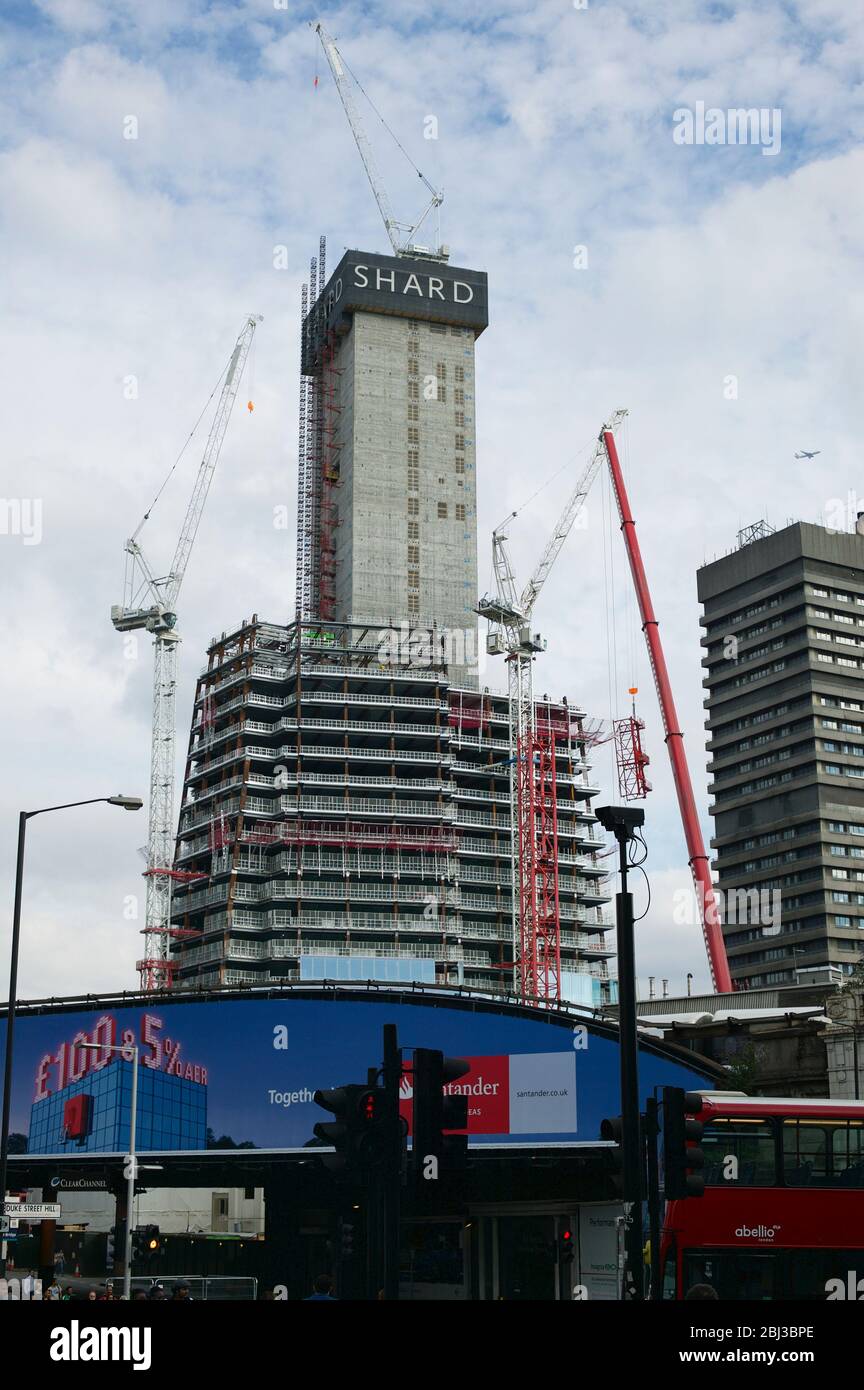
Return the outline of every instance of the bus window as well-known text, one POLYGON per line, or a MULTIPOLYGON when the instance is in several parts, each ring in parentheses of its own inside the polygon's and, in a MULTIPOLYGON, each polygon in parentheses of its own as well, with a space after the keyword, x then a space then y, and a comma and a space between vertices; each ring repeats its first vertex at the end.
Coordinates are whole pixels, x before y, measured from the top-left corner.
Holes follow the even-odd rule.
POLYGON ((828 1134, 824 1125, 798 1120, 788 1119, 783 1121, 783 1151, 784 1179, 787 1186, 825 1186, 828 1179, 828 1134))
POLYGON ((776 1170, 774 1133, 771 1121, 717 1118, 705 1124, 702 1146, 705 1157, 704 1175, 706 1184, 714 1186, 776 1186, 776 1170))
POLYGON ((773 1253, 757 1253, 737 1251, 705 1251, 685 1250, 683 1258, 683 1275, 681 1296, 685 1298, 688 1290, 696 1284, 708 1284, 715 1289, 721 1301, 749 1300, 753 1301, 772 1300, 775 1296, 775 1261, 773 1253))
POLYGON ((662 1300, 675 1300, 677 1295, 677 1248, 673 1240, 665 1252, 665 1262, 662 1273, 662 1300))
POLYGON ((832 1165, 833 1171, 832 1186, 864 1188, 864 1125, 853 1122, 835 1127, 832 1132, 832 1165))

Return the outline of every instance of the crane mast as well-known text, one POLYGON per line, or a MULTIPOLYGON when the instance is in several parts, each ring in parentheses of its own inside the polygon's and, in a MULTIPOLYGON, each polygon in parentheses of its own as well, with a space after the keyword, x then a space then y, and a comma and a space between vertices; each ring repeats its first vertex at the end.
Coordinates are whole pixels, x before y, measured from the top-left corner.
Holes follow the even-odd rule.
POLYGON ((422 257, 431 260, 448 261, 450 249, 440 243, 440 228, 437 248, 417 245, 414 238, 430 213, 439 209, 443 201, 443 193, 435 189, 422 172, 414 166, 416 173, 430 195, 429 201, 416 221, 412 223, 400 221, 394 216, 385 185, 381 175, 349 82, 345 63, 334 40, 319 21, 311 26, 319 38, 390 242, 396 256, 422 257))
MULTIPOLYGON (((477 611, 490 621, 487 652, 506 656, 508 672, 510 798, 512 810, 511 841, 514 988, 521 997, 553 1002, 560 998, 560 910, 558 888, 558 844, 556 780, 556 743, 561 733, 549 713, 538 719, 533 687, 533 669, 536 655, 546 649, 546 640, 531 628, 534 606, 607 453, 601 437, 564 508, 539 561, 518 600, 506 533, 510 518, 493 532, 493 567, 497 592, 480 600, 477 611)), ((615 411, 608 428, 615 429, 627 412, 615 411)))
POLYGON ((177 656, 180 635, 175 631, 177 601, 256 328, 261 317, 249 315, 246 320, 228 365, 222 389, 168 575, 156 577, 137 539, 150 512, 126 544, 126 573, 124 605, 111 607, 111 620, 118 633, 143 630, 154 634, 154 656, 149 813, 147 854, 144 958, 138 963, 142 987, 151 990, 171 984, 170 940, 185 933, 171 925, 172 881, 186 876, 173 868, 175 835, 174 802, 177 656))
POLYGON ((546 640, 531 628, 534 605, 601 467, 608 463, 657 692, 712 977, 717 990, 730 993, 732 986, 712 881, 663 650, 614 437, 627 412, 618 409, 602 429, 590 459, 567 502, 536 567, 518 600, 506 533, 511 517, 493 532, 493 568, 497 593, 480 599, 477 611, 488 619, 487 651, 506 657, 508 666, 510 789, 513 814, 511 838, 514 987, 519 996, 553 1002, 560 997, 560 924, 557 870, 556 730, 550 715, 539 718, 533 691, 533 666, 537 653, 546 649, 546 640))
POLYGON ((607 456, 623 534, 659 702, 664 731, 700 914, 710 969, 715 990, 731 994, 732 984, 712 880, 683 743, 683 735, 675 706, 667 667, 632 514, 612 430, 605 426, 601 436, 607 456))

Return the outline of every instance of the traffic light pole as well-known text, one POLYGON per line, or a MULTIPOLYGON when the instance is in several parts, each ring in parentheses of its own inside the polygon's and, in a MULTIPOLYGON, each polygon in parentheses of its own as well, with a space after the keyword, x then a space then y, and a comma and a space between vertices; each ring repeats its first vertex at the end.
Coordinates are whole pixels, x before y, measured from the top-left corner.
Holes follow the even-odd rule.
POLYGON ((383 1027, 383 1077, 385 1096, 385 1112, 388 1134, 385 1159, 380 1170, 383 1270, 382 1287, 385 1300, 397 1300, 399 1296, 400 1207, 402 1155, 402 1134, 399 1113, 399 1095, 402 1070, 402 1054, 398 1046, 396 1025, 388 1024, 383 1027))
POLYGON ((658 1102, 655 1095, 646 1101, 646 1157, 647 1199, 649 1219, 650 1263, 650 1286, 649 1297, 651 1301, 659 1301, 662 1297, 660 1282, 661 1201, 659 1183, 658 1140, 660 1129, 658 1119, 658 1102))
POLYGON ((627 886, 628 861, 627 852, 634 829, 644 821, 644 812, 635 808, 603 807, 595 812, 604 828, 614 833, 619 849, 620 890, 616 896, 617 954, 619 988, 619 1038, 622 1138, 622 1175, 625 1245, 622 1296, 623 1301, 642 1301, 644 1297, 644 1282, 641 1229, 642 1213, 642 1157, 641 1153, 633 900, 627 886))

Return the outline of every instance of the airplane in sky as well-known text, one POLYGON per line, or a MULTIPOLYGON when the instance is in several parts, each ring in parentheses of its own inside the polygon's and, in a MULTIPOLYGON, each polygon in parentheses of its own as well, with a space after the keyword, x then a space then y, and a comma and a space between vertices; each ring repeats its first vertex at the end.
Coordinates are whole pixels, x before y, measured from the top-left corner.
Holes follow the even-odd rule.
POLYGON ((816 451, 800 451, 795 453, 794 457, 798 460, 802 460, 806 459, 809 460, 814 458, 821 453, 821 449, 816 451))

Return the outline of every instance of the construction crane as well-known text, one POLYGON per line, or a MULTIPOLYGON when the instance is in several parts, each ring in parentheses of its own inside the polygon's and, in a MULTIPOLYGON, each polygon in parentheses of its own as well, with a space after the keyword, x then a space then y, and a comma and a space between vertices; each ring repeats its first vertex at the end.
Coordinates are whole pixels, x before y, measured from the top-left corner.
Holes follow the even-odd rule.
POLYGON ((732 984, 715 894, 684 748, 683 736, 675 705, 659 631, 659 626, 653 606, 633 517, 618 456, 613 426, 604 426, 600 437, 606 453, 649 657, 658 697, 665 737, 688 853, 688 860, 694 882, 710 969, 715 992, 732 993, 732 984))
POLYGON ((223 385, 189 503, 180 532, 170 570, 163 577, 156 577, 137 540, 152 510, 151 506, 132 537, 125 542, 126 567, 123 605, 111 606, 111 620, 118 633, 144 630, 154 635, 154 673, 148 841, 147 846, 145 937, 144 958, 137 963, 143 989, 152 990, 171 984, 170 938, 185 934, 171 925, 172 881, 190 876, 174 869, 175 698, 178 645, 181 639, 176 629, 178 598, 248 356, 260 316, 248 316, 227 365, 223 385))
MULTIPOLYGON (((546 649, 546 639, 530 629, 534 606, 606 456, 606 447, 601 436, 557 523, 536 568, 518 597, 505 532, 515 512, 493 532, 493 569, 497 593, 480 598, 477 612, 488 619, 487 652, 507 657, 508 668, 510 762, 512 899, 515 990, 521 997, 553 1002, 560 998, 560 922, 558 892, 557 800, 555 782, 555 728, 550 714, 538 720, 533 691, 533 667, 536 655, 546 649)), ((614 430, 627 413, 617 410, 606 428, 614 430)))
POLYGON ((424 259, 445 262, 449 259, 449 247, 440 243, 440 219, 437 237, 439 244, 435 248, 415 243, 415 236, 432 211, 440 218, 439 210, 443 200, 443 192, 436 189, 413 162, 401 143, 373 105, 372 109, 394 140, 430 195, 428 202, 415 222, 404 222, 395 218, 384 183, 377 166, 372 148, 355 102, 348 76, 353 77, 334 40, 319 22, 310 25, 318 36, 321 43, 394 253, 401 257, 420 257, 424 259))
MULTIPOLYGON (((602 429, 589 462, 569 498, 538 565, 518 599, 504 531, 512 516, 493 533, 493 565, 497 595, 481 598, 477 611, 490 622, 486 651, 506 656, 508 663, 512 827, 514 986, 521 997, 553 1002, 560 997, 560 929, 557 864, 557 802, 555 792, 555 730, 550 714, 538 720, 533 694, 533 662, 547 642, 530 628, 534 604, 604 461, 608 463, 657 692, 713 981, 716 990, 731 993, 731 981, 712 881, 666 664, 613 434, 628 413, 618 409, 602 429)), ((646 761, 639 745, 642 768, 646 761)))

